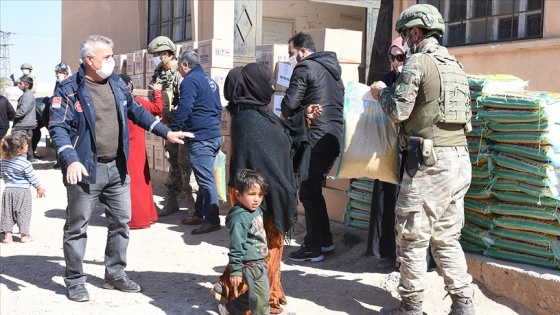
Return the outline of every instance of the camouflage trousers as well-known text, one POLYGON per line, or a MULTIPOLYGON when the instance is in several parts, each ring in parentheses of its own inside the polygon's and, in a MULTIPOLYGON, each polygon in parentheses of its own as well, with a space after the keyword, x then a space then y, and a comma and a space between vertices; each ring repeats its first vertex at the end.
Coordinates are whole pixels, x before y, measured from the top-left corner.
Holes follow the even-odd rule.
POLYGON ((444 278, 445 288, 450 294, 471 298, 474 292, 470 286, 472 278, 467 272, 467 266, 463 250, 459 242, 460 233, 464 223, 464 196, 470 185, 472 171, 467 147, 434 147, 437 158, 436 164, 432 166, 422 165, 413 179, 405 171, 401 185, 396 207, 397 222, 395 227, 399 249, 398 257, 400 262, 400 280, 398 291, 402 298, 418 301, 422 301, 425 284, 424 280, 427 268, 426 255, 427 248, 431 244, 433 256, 444 278))
POLYGON ((165 143, 165 148, 168 153, 169 171, 167 181, 167 190, 168 194, 177 196, 184 192, 187 194, 193 192, 193 188, 190 184, 190 179, 192 172, 192 168, 188 151, 186 145, 173 143, 166 140, 165 143))

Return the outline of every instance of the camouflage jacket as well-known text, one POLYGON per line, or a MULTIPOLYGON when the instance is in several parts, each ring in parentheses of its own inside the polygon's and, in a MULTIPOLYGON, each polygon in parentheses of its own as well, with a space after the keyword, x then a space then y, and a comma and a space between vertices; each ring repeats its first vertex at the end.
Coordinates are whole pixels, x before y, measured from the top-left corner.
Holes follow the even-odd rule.
POLYGON ((402 70, 394 86, 394 90, 390 87, 382 89, 378 94, 379 102, 381 106, 394 123, 400 123, 408 119, 414 107, 423 75, 424 71, 420 58, 422 53, 431 52, 435 50, 439 45, 438 41, 434 38, 428 38, 422 46, 418 47, 418 52, 408 57, 404 63, 402 70))
POLYGON ((178 69, 178 65, 169 70, 166 69, 160 64, 156 69, 149 84, 157 83, 162 85, 162 91, 173 92, 173 99, 170 104, 165 104, 163 110, 163 114, 167 116, 170 120, 172 118, 177 106, 179 100, 180 90, 180 86, 183 79, 178 69))

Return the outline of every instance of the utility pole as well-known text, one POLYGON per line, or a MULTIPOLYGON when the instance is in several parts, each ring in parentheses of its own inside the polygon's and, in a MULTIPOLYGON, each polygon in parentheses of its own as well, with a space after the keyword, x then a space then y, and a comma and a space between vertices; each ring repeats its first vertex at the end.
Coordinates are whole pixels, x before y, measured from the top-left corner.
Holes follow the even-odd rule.
POLYGON ((10 61, 9 46, 12 44, 9 44, 9 36, 15 33, 2 31, 0 29, 0 79, 7 78, 9 77, 11 69, 10 65, 10 61))

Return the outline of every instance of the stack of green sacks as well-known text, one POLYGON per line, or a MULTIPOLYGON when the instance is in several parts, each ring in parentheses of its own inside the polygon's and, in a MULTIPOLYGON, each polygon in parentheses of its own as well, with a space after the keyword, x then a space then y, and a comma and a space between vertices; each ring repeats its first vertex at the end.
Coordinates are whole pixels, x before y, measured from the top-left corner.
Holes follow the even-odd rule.
POLYGON ((368 230, 369 226, 371 207, 373 186, 374 182, 370 179, 353 179, 350 185, 350 189, 345 191, 345 193, 350 199, 346 207, 345 213, 342 221, 349 226, 364 230, 368 230))
POLYGON ((557 211, 560 205, 559 187, 560 173, 560 95, 546 92, 525 90, 512 92, 494 91, 483 91, 475 101, 480 109, 472 115, 485 122, 486 132, 472 135, 469 140, 469 148, 473 165, 473 176, 471 186, 465 200, 465 212, 466 224, 462 231, 461 240, 464 250, 483 254, 490 257, 552 268, 560 268, 560 215, 557 211))

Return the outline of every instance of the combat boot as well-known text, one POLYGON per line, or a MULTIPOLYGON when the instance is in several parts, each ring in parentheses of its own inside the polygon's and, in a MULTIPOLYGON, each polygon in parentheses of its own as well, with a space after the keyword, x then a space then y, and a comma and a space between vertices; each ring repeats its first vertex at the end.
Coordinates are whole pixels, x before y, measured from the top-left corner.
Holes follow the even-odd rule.
POLYGON ((169 215, 177 211, 179 211, 179 207, 176 195, 168 195, 168 196, 164 205, 162 209, 158 211, 158 216, 160 216, 160 217, 169 215))
POLYGON ((472 300, 471 298, 460 297, 460 296, 450 294, 450 295, 452 299, 452 306, 449 315, 475 315, 475 312, 472 300))
POLYGON ((380 315, 423 315, 422 308, 422 301, 415 301, 408 299, 402 299, 402 300, 399 306, 391 308, 385 307, 380 310, 380 315))

